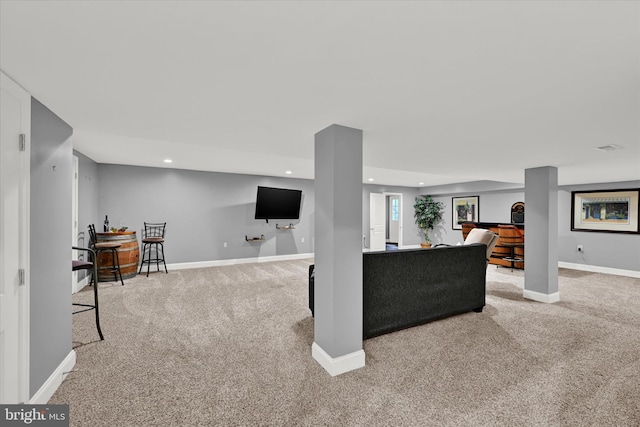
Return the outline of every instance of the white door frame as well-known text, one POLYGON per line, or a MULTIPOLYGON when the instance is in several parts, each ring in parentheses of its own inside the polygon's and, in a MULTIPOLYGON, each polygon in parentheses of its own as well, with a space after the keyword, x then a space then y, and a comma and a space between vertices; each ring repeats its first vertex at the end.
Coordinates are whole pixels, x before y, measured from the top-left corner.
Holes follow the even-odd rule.
MULTIPOLYGON (((18 224, 14 224, 18 231, 17 242, 10 242, 18 247, 18 271, 15 271, 15 277, 11 282, 12 289, 17 289, 17 318, 0 317, 0 322, 5 323, 0 327, 0 331, 11 328, 17 329, 18 350, 17 365, 4 365, 1 374, 3 378, 8 378, 7 373, 14 373, 17 369, 17 382, 9 387, 10 396, 4 396, 2 403, 24 403, 29 402, 29 353, 30 327, 29 320, 30 264, 29 253, 30 231, 30 158, 31 97, 24 89, 0 71, 0 87, 20 102, 20 130, 18 135, 7 135, 8 140, 2 139, 0 149, 3 154, 17 157, 19 168, 17 188, 13 185, 5 189, 4 181, 0 190, 3 200, 8 189, 18 192, 18 224), (24 148, 15 155, 15 149, 11 145, 19 146, 19 134, 24 134, 24 148), (23 285, 18 284, 21 279, 23 285)), ((9 256, 15 257, 15 253, 9 254, 1 252, 0 266, 11 262, 9 256)))
POLYGON ((383 192, 386 200, 386 196, 397 196, 399 199, 399 219, 398 244, 399 249, 403 247, 403 193, 391 192, 383 192))
MULTIPOLYGON (((79 160, 77 156, 73 155, 73 168, 72 191, 72 245, 77 247, 78 241, 78 180, 79 160)), ((72 281, 71 292, 74 293, 78 291, 78 271, 72 271, 72 281)), ((78 259, 78 251, 74 250, 72 252, 72 259, 78 259)))

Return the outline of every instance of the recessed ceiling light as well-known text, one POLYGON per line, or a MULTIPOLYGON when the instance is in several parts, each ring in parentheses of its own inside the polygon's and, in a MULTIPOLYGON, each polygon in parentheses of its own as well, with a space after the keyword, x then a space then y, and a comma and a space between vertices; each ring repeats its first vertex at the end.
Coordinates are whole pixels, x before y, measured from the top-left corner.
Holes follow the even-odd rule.
POLYGON ((164 159, 164 163, 172 163, 172 160, 170 159, 164 159))
POLYGON ((420 182, 419 185, 422 185, 420 186, 424 185, 424 182, 420 182))
POLYGON ((598 147, 594 147, 598 150, 605 151, 612 151, 624 148, 624 147, 621 146, 616 144, 611 144, 607 145, 598 147))
POLYGON ((284 174, 291 175, 292 173, 292 171, 288 170, 284 172, 286 173, 284 174))
POLYGON ((375 180, 373 178, 369 178, 368 181, 371 182, 375 180))

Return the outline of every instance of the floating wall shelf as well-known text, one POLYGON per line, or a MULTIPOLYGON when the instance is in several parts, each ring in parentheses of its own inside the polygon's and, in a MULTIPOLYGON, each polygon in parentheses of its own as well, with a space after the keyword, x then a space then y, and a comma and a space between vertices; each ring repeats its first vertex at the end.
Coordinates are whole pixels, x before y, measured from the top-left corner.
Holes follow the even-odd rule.
POLYGON ((292 224, 291 224, 284 226, 279 226, 277 223, 276 225, 276 229, 284 230, 295 229, 294 225, 292 224))
POLYGON ((246 236, 245 234, 245 240, 249 242, 262 241, 264 241, 265 240, 264 235, 259 236, 261 237, 256 237, 248 238, 247 234, 246 236))

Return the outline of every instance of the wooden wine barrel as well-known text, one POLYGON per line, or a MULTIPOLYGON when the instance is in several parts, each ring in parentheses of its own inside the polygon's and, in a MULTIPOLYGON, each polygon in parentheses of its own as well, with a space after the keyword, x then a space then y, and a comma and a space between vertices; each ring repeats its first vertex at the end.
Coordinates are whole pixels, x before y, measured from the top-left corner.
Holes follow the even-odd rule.
MULTIPOLYGON (((135 231, 96 233, 96 238, 98 242, 116 242, 122 244, 118 250, 118 258, 123 279, 131 278, 136 276, 139 264, 139 246, 137 237, 135 231)), ((114 281, 114 274, 110 271, 112 264, 112 254, 108 250, 99 254, 99 262, 98 281, 114 281)))

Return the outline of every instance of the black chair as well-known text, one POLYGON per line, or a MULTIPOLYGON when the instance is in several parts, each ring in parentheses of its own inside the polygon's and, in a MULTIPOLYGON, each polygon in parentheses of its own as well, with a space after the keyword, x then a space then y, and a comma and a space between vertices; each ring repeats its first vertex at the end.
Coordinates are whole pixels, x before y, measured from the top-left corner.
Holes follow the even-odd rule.
MULTIPOLYGON (((118 250, 121 246, 121 244, 116 242, 98 242, 97 239, 94 225, 91 223, 88 227, 90 235, 90 246, 96 253, 96 262, 98 271, 112 272, 114 275, 114 281, 117 282, 119 278, 124 287, 124 284, 120 268, 118 254, 118 250), (101 261, 101 253, 109 253, 111 256, 111 267, 102 266, 100 265, 101 261)), ((96 275, 96 282, 98 281, 98 277, 96 275)))
POLYGON ((166 265, 163 246, 166 226, 166 223, 149 223, 145 222, 142 237, 143 248, 139 273, 139 275, 142 271, 144 264, 147 264, 147 276, 148 278, 151 263, 156 263, 158 273, 160 269, 159 265, 162 261, 166 273, 168 273, 166 265), (155 251, 155 257, 152 259, 152 250, 155 251))
POLYGON ((97 261, 96 253, 93 249, 74 246, 72 246, 72 249, 80 251, 87 251, 89 256, 89 261, 81 260, 72 260, 72 271, 88 270, 88 274, 91 274, 91 280, 90 285, 93 284, 94 296, 94 304, 71 303, 76 306, 86 307, 84 309, 72 312, 76 314, 91 310, 95 310, 96 325, 101 340, 105 340, 100 327, 98 301, 97 261))

